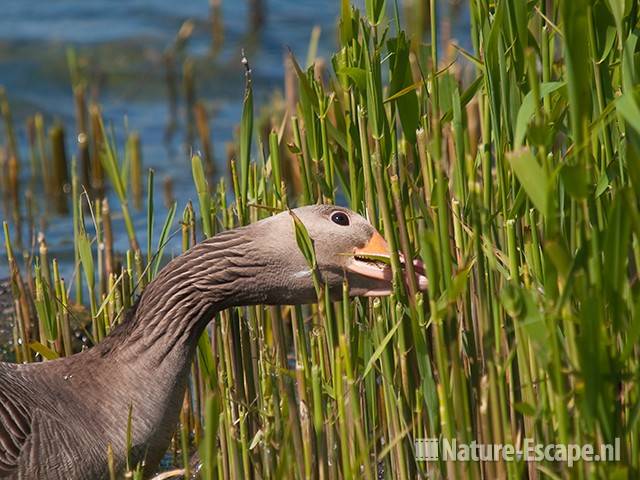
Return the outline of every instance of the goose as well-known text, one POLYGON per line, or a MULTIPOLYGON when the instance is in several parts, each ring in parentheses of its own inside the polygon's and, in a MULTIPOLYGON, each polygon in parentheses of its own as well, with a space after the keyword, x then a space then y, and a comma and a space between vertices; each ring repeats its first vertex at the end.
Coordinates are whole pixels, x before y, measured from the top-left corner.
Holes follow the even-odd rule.
MULTIPOLYGON (((305 304, 317 301, 311 270, 297 244, 292 212, 305 226, 314 245, 318 273, 332 298, 341 298, 344 279, 348 281, 350 296, 381 296, 390 294, 392 289, 392 269, 384 262, 370 260, 370 255, 389 257, 388 244, 366 219, 348 209, 326 205, 313 205, 286 211, 246 226, 226 231, 201 242, 168 263, 145 289, 122 323, 94 347, 66 358, 30 364, 0 363, 0 478, 18 479, 91 480, 109 478, 107 448, 112 448, 116 471, 120 474, 126 469, 127 427, 131 408, 132 434, 129 458, 133 466, 143 461, 145 478, 153 474, 169 445, 177 423, 198 339, 217 312, 233 306, 305 304)), ((427 289, 427 278, 416 260, 416 279, 420 289, 427 289)))

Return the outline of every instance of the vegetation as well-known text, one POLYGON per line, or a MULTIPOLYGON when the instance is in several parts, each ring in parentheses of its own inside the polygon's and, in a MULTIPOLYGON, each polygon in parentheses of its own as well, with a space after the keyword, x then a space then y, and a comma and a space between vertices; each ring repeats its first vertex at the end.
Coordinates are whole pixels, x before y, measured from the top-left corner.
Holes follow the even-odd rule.
MULTIPOLYGON (((266 136, 255 130, 249 63, 237 155, 230 165, 231 188, 224 177, 213 184, 208 163, 194 155, 192 165, 198 204, 184 207, 179 228, 184 249, 220 230, 251 222, 292 205, 321 202, 345 204, 367 216, 386 238, 394 252, 424 260, 430 287, 425 294, 399 276, 399 256, 393 254, 394 294, 390 299, 327 301, 319 284, 320 303, 306 307, 242 307, 220 313, 201 340, 176 438, 172 461, 188 477, 190 452, 198 447, 203 461, 202 478, 331 478, 634 478, 640 472, 640 350, 640 292, 636 276, 640 261, 640 85, 639 8, 634 0, 470 1, 472 52, 439 44, 437 1, 408 19, 413 37, 402 31, 398 6, 367 0, 365 16, 342 0, 338 47, 327 79, 315 74, 313 44, 305 67, 291 57, 299 88, 296 108, 274 116, 266 136), (524 437, 540 443, 604 444, 620 439, 619 462, 491 462, 415 461, 414 439, 428 437, 522 446, 524 437), (424 43, 415 23, 430 21, 424 43)), ((94 107, 84 128, 90 180, 101 179, 116 192, 130 246, 120 262, 114 249, 110 206, 102 200, 102 181, 85 184, 74 162, 70 171, 77 274, 71 295, 43 241, 31 268, 20 274, 6 223, 5 235, 16 305, 15 354, 18 361, 34 361, 36 352, 47 359, 73 353, 70 327, 79 304, 90 305, 89 342, 100 341, 159 269, 163 247, 174 229, 175 206, 169 210, 161 238, 140 246, 128 209, 138 141, 128 141, 123 162, 111 133, 94 107)), ((34 171, 46 179, 45 165, 63 179, 63 169, 46 153, 42 122, 36 119, 31 151, 34 171)), ((10 192, 18 155, 7 100, 2 96, 9 170, 4 192, 10 192)), ((148 226, 151 233, 154 220, 153 175, 148 176, 148 226)), ((298 225, 300 246, 311 261, 314 249, 298 225)), ((77 81, 78 112, 86 112, 77 81)))

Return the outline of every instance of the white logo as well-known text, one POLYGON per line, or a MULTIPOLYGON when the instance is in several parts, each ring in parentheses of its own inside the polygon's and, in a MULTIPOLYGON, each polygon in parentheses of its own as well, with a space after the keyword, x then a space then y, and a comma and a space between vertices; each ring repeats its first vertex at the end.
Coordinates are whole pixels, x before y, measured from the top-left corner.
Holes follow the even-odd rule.
POLYGON ((447 461, 503 461, 516 461, 523 460, 529 462, 533 461, 566 462, 570 468, 578 460, 590 462, 607 461, 620 461, 620 439, 616 438, 613 444, 600 444, 597 449, 593 444, 546 444, 536 443, 534 439, 528 438, 524 439, 521 446, 516 446, 512 444, 487 444, 479 443, 474 440, 470 443, 459 443, 456 439, 421 438, 414 440, 416 461, 436 461, 440 459, 447 461))

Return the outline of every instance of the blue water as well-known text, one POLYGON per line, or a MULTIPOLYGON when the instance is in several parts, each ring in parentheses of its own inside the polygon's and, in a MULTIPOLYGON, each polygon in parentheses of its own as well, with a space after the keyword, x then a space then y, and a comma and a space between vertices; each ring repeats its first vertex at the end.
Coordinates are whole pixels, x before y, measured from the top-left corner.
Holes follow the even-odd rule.
MULTIPOLYGON (((7 90, 22 151, 22 177, 28 177, 25 119, 37 112, 43 113, 48 126, 58 119, 67 126, 67 151, 74 152, 74 107, 66 56, 67 47, 74 47, 81 65, 88 65, 93 85, 99 85, 97 97, 107 121, 113 124, 121 139, 125 123, 141 134, 144 168, 154 168, 156 176, 156 239, 164 220, 162 181, 167 176, 173 178, 173 193, 178 203, 178 218, 187 201, 195 198, 188 153, 189 146, 185 144, 183 91, 179 91, 178 129, 168 144, 165 139, 169 108, 162 55, 186 20, 194 20, 195 30, 186 47, 186 55, 195 61, 197 98, 205 101, 210 117, 215 158, 220 170, 226 169, 226 143, 233 140, 234 130, 240 119, 244 82, 244 71, 240 61, 241 48, 245 50, 252 67, 257 116, 276 90, 283 90, 283 57, 288 46, 304 64, 311 30, 316 24, 321 30, 318 55, 328 60, 336 44, 335 26, 341 1, 305 0, 265 0, 266 21, 258 32, 250 27, 247 0, 221 0, 221 20, 225 42, 216 45, 217 55, 212 50, 211 12, 208 0, 28 0, 0 0, 0 82, 7 90)), ((52 255, 58 257, 68 278, 72 272, 72 249, 71 218, 46 215, 42 223, 52 255)), ((123 251, 128 247, 123 221, 115 214, 116 250, 123 251)), ((146 215, 143 209, 134 216, 141 246, 146 245, 146 215)), ((458 38, 468 37, 468 15, 464 7, 454 27, 458 38)), ((4 252, 0 251, 0 277, 7 274, 4 252)), ((168 255, 178 254, 180 247, 178 241, 165 250, 168 255)), ((112 208, 117 211, 118 201, 110 195, 112 208)))

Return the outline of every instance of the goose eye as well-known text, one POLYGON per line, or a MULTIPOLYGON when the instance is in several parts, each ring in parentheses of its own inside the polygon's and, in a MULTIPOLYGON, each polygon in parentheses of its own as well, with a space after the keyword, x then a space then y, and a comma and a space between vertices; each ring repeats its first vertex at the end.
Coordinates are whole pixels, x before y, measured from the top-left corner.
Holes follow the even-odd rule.
POLYGON ((350 223, 348 215, 346 213, 339 211, 337 211, 332 213, 330 218, 332 222, 342 226, 348 226, 350 223))

